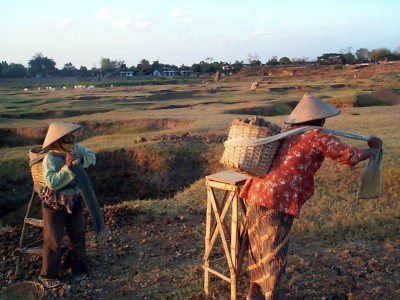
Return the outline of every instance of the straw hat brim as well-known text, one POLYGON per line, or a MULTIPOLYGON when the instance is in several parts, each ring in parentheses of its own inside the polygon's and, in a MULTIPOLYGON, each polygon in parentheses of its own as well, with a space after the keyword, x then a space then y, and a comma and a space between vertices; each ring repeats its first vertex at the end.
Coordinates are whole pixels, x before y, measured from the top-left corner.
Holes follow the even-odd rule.
POLYGON ((82 126, 74 124, 59 122, 52 122, 50 125, 43 143, 42 148, 43 149, 47 147, 64 136, 70 133, 74 132, 82 127, 82 126))
POLYGON ((322 100, 315 96, 310 93, 306 93, 295 107, 292 112, 289 116, 284 122, 286 124, 297 124, 311 121, 321 119, 332 117, 338 115, 341 111, 326 103, 322 100))

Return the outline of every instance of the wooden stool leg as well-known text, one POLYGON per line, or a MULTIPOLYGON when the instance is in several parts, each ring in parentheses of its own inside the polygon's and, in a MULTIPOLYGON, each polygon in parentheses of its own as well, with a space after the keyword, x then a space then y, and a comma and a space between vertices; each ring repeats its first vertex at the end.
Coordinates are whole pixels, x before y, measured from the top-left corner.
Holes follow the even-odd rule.
POLYGON ((36 194, 35 190, 33 189, 31 197, 29 201, 28 205, 23 224, 19 243, 19 249, 18 256, 16 264, 15 275, 18 277, 22 276, 23 274, 21 267, 22 263, 23 249, 25 242, 26 228, 26 224, 25 219, 29 217, 31 212, 32 204, 36 194))
POLYGON ((236 300, 237 292, 237 270, 238 262, 237 258, 238 234, 238 204, 237 200, 238 194, 238 190, 236 189, 233 193, 235 198, 232 202, 231 226, 231 254, 233 266, 233 269, 231 273, 231 300, 236 300))
POLYGON ((210 276, 209 269, 210 263, 209 258, 211 243, 211 226, 212 210, 211 197, 213 197, 213 193, 212 192, 211 187, 207 187, 207 202, 206 221, 206 225, 205 246, 205 253, 208 253, 204 258, 205 273, 204 274, 204 291, 206 296, 210 295, 209 294, 209 286, 210 276))

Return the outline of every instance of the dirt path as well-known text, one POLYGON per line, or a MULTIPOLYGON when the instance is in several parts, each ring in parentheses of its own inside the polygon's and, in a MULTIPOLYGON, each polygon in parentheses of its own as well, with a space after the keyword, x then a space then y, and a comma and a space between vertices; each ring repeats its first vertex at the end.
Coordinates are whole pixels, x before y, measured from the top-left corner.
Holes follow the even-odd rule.
MULTIPOLYGON (((204 212, 189 209, 187 214, 174 214, 168 211, 163 215, 154 215, 142 212, 134 208, 113 208, 105 211, 106 221, 110 236, 107 242, 95 247, 92 233, 88 232, 88 244, 90 271, 89 279, 79 284, 74 282, 66 275, 64 287, 46 292, 45 299, 65 298, 72 299, 206 299, 203 290, 203 270, 201 266, 204 247, 204 212)), ((393 243, 370 243, 360 242, 348 244, 346 248, 337 244, 328 246, 319 240, 307 245, 301 244, 297 237, 292 237, 285 287, 285 299, 400 299, 400 241, 393 243)), ((12 229, 1 234, 0 287, 10 286, 23 280, 37 280, 41 263, 41 257, 34 257, 24 260, 25 279, 12 280, 15 266, 15 250, 20 234, 19 229, 12 229)), ((228 284, 219 279, 211 281, 211 299, 228 299, 230 294, 228 284)), ((244 299, 247 289, 247 278, 242 278, 239 285, 239 299, 244 299)), ((30 233, 30 238, 37 239, 40 232, 35 231, 30 233)))

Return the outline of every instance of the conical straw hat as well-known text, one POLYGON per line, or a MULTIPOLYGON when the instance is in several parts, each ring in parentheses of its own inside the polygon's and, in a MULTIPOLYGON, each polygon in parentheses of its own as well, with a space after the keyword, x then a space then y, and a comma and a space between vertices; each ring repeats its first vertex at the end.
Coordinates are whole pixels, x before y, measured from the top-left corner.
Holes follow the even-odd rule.
POLYGON ((340 112, 339 110, 328 104, 323 101, 310 93, 306 93, 299 102, 285 121, 286 124, 297 124, 314 120, 328 118, 339 114, 340 112))
POLYGON ((79 125, 67 123, 59 122, 52 122, 49 126, 46 136, 43 143, 42 148, 43 149, 47 147, 51 144, 69 133, 71 133, 81 128, 81 126, 79 125))

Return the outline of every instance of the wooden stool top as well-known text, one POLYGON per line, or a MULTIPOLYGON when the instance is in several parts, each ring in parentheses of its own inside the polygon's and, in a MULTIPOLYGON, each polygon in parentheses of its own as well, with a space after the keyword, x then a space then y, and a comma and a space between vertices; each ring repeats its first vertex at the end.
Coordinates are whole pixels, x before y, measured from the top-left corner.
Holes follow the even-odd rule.
POLYGON ((218 173, 206 176, 206 181, 215 181, 229 184, 237 186, 238 185, 243 185, 247 179, 249 177, 243 173, 239 173, 235 171, 229 170, 230 171, 225 171, 218 173))

